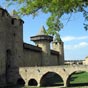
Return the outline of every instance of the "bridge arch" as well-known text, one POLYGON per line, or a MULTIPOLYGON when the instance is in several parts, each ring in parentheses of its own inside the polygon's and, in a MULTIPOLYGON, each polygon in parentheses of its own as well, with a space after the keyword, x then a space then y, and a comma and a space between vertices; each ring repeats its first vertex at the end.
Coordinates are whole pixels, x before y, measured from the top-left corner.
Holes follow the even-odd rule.
POLYGON ((73 71, 75 72, 71 72, 70 75, 69 74, 66 80, 66 85, 69 86, 70 84, 70 80, 71 76, 77 72, 78 71, 73 71))
POLYGON ((64 83, 63 79, 58 73, 50 71, 46 72, 45 75, 44 73, 40 79, 40 86, 44 87, 47 86, 63 86, 64 84, 62 83, 64 83))
MULTIPOLYGON (((73 77, 73 79, 71 79, 72 75, 77 74, 79 74, 83 72, 88 72, 88 71, 84 70, 76 70, 72 72, 68 75, 68 76, 66 80, 66 86, 76 86, 79 84, 71 85, 70 82, 70 81, 75 79, 77 77, 73 77)), ((80 84, 81 86, 81 83, 80 84)), ((87 84, 88 84, 88 83, 87 82, 87 84)))
POLYGON ((37 86, 38 84, 37 80, 33 78, 31 78, 28 82, 28 86, 37 86))
POLYGON ((22 86, 26 85, 25 84, 25 83, 24 79, 20 78, 18 78, 17 81, 17 85, 22 86))

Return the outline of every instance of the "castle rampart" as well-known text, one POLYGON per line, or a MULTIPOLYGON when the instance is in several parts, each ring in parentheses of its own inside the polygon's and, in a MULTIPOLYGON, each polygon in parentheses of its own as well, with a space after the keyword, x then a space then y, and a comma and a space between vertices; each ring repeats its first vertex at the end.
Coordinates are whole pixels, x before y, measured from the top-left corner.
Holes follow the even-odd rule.
MULTIPOLYGON (((3 84, 16 84, 17 79, 20 78, 19 69, 20 67, 24 67, 39 66, 56 66, 64 63, 64 60, 60 60, 63 58, 59 57, 60 55, 60 51, 63 52, 62 48, 59 50, 60 47, 58 45, 56 46, 58 50, 51 50, 50 47, 50 42, 52 42, 53 38, 52 36, 45 35, 44 32, 42 32, 39 34, 35 36, 31 37, 31 41, 32 39, 37 45, 34 46, 29 44, 23 43, 23 22, 24 24, 23 20, 19 19, 17 15, 13 13, 13 14, 10 15, 5 9, 0 8, 0 82, 1 86, 3 84), (63 63, 59 62, 62 61, 63 61, 63 63), (19 77, 18 75, 19 73, 19 77)), ((41 30, 43 30, 42 28, 41 30)), ((61 54, 63 54, 62 52, 61 54)))

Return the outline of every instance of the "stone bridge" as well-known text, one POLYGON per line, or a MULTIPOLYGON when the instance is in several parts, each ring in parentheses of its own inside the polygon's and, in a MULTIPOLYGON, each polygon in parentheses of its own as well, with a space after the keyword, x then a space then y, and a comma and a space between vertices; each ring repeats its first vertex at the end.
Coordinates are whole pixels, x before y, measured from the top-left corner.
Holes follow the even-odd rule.
POLYGON ((21 76, 25 82, 25 85, 28 85, 28 83, 31 79, 32 83, 34 79, 36 81, 38 85, 36 86, 41 86, 43 83, 42 79, 46 76, 45 75, 51 72, 58 74, 62 79, 64 84, 63 86, 65 87, 69 85, 70 82, 69 81, 70 76, 74 73, 80 71, 88 71, 88 66, 87 65, 83 66, 85 65, 70 65, 66 66, 65 65, 61 66, 52 66, 38 67, 25 67, 19 68, 19 72, 21 76))

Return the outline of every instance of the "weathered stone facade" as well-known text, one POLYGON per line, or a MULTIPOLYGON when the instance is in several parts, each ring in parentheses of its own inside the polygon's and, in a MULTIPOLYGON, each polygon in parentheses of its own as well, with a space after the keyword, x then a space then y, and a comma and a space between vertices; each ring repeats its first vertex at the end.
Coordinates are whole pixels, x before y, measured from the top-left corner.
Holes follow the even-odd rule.
POLYGON ((83 60, 83 62, 84 65, 88 65, 88 56, 84 58, 86 59, 83 60))
POLYGON ((4 9, 0 8, 0 85, 10 84, 15 84, 17 80, 17 78, 20 78, 19 69, 20 67, 24 67, 43 66, 52 66, 63 65, 64 63, 64 55, 63 46, 63 42, 59 42, 55 43, 53 42, 54 47, 52 51, 50 48, 50 42, 54 39, 50 36, 44 35, 41 33, 42 35, 39 35, 31 37, 31 41, 32 39, 37 45, 38 46, 34 46, 29 44, 23 43, 23 23, 24 23, 21 19, 17 19, 15 15, 13 14, 12 16, 8 14, 8 12, 4 9))

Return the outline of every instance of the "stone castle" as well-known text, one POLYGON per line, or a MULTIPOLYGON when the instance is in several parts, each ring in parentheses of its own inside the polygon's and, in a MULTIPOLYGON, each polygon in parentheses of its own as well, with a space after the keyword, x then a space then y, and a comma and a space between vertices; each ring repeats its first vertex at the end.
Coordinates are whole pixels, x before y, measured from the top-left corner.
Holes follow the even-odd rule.
POLYGON ((17 18, 15 14, 9 15, 9 14, 5 9, 1 8, 0 9, 0 85, 5 85, 7 83, 16 83, 17 79, 15 79, 14 74, 17 74, 18 71, 16 70, 19 69, 21 67, 28 67, 45 66, 54 66, 63 65, 64 63, 64 57, 63 42, 61 41, 53 41, 53 37, 44 34, 44 27, 42 27, 38 35, 34 36, 31 37, 31 40, 35 42, 35 46, 33 45, 28 44, 23 42, 23 25, 24 21, 20 19, 17 18), (52 51, 50 48, 50 44, 52 41, 52 51))

